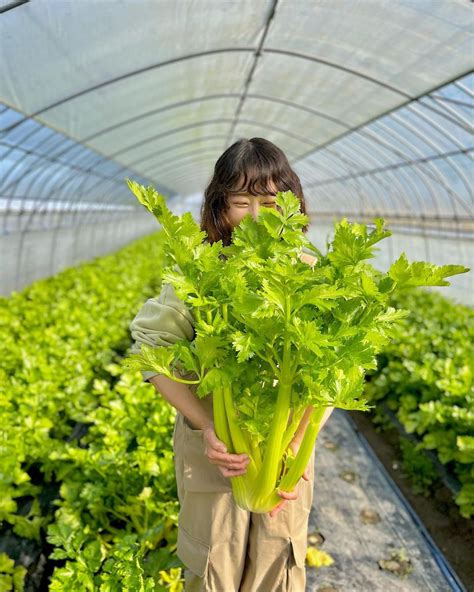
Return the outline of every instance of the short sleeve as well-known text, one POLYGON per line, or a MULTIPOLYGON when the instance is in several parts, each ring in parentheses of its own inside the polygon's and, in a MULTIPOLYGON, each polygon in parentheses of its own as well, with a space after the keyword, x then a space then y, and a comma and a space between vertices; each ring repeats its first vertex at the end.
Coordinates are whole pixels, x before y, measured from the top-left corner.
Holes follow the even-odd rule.
MULTIPOLYGON (((186 339, 190 341, 194 338, 194 318, 190 308, 181 300, 177 296, 175 291, 171 284, 163 284, 159 297, 149 298, 142 306, 129 325, 133 342, 130 353, 139 353, 141 344, 146 344, 153 347, 160 346, 170 346, 180 340, 186 339)), ((147 381, 158 373, 151 371, 142 371, 143 380, 147 381)))

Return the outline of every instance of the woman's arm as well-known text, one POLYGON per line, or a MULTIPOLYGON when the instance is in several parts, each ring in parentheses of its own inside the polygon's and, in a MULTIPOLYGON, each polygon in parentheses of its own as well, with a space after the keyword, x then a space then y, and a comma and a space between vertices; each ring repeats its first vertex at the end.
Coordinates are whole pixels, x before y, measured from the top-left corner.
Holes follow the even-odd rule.
POLYGON ((213 424, 212 415, 199 401, 186 384, 176 382, 164 375, 156 374, 148 379, 164 398, 183 415, 188 419, 190 424, 195 429, 205 430, 213 424))
POLYGON ((225 478, 245 474, 247 465, 250 461, 248 455, 228 453, 224 443, 218 439, 215 433, 211 412, 196 397, 186 384, 179 383, 163 375, 156 374, 149 379, 162 396, 183 415, 188 419, 191 425, 198 429, 202 429, 205 446, 205 453, 210 463, 216 465, 225 478))
MULTIPOLYGON (((209 462, 216 465, 225 477, 236 476, 244 473, 249 460, 247 455, 238 455, 227 453, 225 444, 218 439, 214 431, 211 408, 205 402, 198 399, 186 384, 177 382, 164 375, 151 371, 142 371, 143 380, 152 383, 160 394, 188 420, 190 425, 202 430, 206 447, 205 452, 209 462)), ((194 319, 190 309, 178 297, 173 287, 169 284, 164 284, 158 298, 149 298, 129 325, 133 340, 132 353, 139 352, 142 344, 146 344, 153 347, 160 346, 169 346, 183 339, 190 341, 194 338, 194 319)))

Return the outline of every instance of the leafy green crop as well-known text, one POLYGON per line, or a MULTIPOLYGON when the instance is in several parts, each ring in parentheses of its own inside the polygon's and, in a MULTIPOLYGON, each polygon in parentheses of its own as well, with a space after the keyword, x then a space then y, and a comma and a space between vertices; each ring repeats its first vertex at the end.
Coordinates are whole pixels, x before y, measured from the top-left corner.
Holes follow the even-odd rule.
MULTIPOLYGON (((366 382, 365 395, 374 404, 385 403, 394 411, 407 432, 416 434, 420 442, 410 456, 414 465, 416 451, 419 455, 422 448, 433 450, 449 472, 459 480, 461 488, 455 500, 466 519, 474 515, 474 359, 472 355, 472 344, 474 340, 474 311, 469 307, 453 303, 439 294, 420 290, 391 296, 391 304, 410 310, 409 316, 400 323, 399 331, 379 355, 377 370, 370 372, 370 380, 366 382)), ((421 464, 427 460, 418 459, 421 464)))
POLYGON ((165 198, 154 189, 129 181, 129 186, 140 202, 158 219, 166 234, 164 280, 172 284, 178 296, 190 306, 195 318, 195 339, 191 342, 181 341, 170 347, 141 347, 141 353, 129 355, 125 362, 131 369, 154 370, 177 381, 198 383, 197 396, 204 397, 212 393, 214 420, 217 435, 231 452, 246 453, 251 458, 246 474, 231 479, 235 500, 242 508, 255 512, 268 512, 282 500, 275 490, 291 491, 300 479, 311 455, 325 409, 330 406, 346 409, 367 410, 363 394, 365 370, 376 368, 376 353, 390 341, 395 326, 408 312, 388 306, 389 296, 396 290, 419 285, 450 285, 444 278, 469 270, 457 265, 438 266, 423 262, 409 263, 403 253, 384 275, 367 262, 373 255, 375 243, 390 235, 381 218, 375 219, 375 227, 370 231, 363 224, 351 224, 344 219, 336 225, 334 238, 325 256, 305 237, 302 228, 309 219, 299 211, 299 199, 291 192, 278 192, 275 199, 279 209, 263 208, 257 221, 247 215, 234 230, 232 244, 224 248, 221 241, 210 244, 189 212, 175 217, 166 206, 165 198), (309 406, 313 407, 308 425, 295 458, 289 448, 304 413, 309 406), (304 246, 319 257, 313 268, 299 260, 304 246), (196 381, 187 380, 174 374, 174 370, 197 373, 196 381))
POLYGON ((161 287, 161 267, 155 263, 161 258, 163 233, 149 235, 114 253, 37 282, 8 298, 0 298, 0 335, 4 347, 0 361, 0 516, 3 534, 11 559, 0 553, 0 590, 32 589, 45 569, 40 587, 63 591, 94 590, 182 590, 180 563, 175 554, 178 512, 171 445, 175 411, 154 394, 140 378, 113 362, 130 346, 129 323, 138 306, 161 287), (42 552, 39 568, 31 564, 40 548, 42 552), (22 538, 29 538, 27 554, 22 538), (42 564, 46 555, 46 570, 42 564))

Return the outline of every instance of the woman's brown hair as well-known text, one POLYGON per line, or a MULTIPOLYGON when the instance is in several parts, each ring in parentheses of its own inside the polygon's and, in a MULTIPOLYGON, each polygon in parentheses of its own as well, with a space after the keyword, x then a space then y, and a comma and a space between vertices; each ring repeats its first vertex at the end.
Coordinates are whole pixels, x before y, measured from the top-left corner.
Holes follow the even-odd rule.
MULTIPOLYGON (((200 213, 201 217, 200 229, 207 233, 209 242, 213 243, 221 239, 225 246, 231 244, 232 227, 227 218, 226 212, 229 204, 228 199, 229 194, 241 192, 246 192, 254 196, 261 195, 275 195, 274 191, 268 190, 272 183, 279 191, 292 191, 300 200, 300 211, 306 215, 305 201, 299 177, 292 169, 283 151, 270 141, 259 137, 248 139, 241 139, 237 141, 224 151, 215 164, 213 176, 205 191, 200 213)), ((302 230, 306 233, 309 225, 305 225, 302 230)))

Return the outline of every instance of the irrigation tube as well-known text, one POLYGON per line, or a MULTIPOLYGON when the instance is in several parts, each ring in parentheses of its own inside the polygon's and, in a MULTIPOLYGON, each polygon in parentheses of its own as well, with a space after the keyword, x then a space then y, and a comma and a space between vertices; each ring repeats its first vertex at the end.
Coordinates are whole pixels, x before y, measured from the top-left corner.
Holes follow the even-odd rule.
POLYGON ((350 414, 346 412, 344 415, 348 419, 349 423, 369 456, 384 476, 392 490, 396 495, 399 501, 409 514, 427 543, 431 551, 433 557, 436 563, 445 577, 453 592, 468 592, 462 583, 454 570, 431 536, 421 520, 401 491, 373 450, 363 434, 358 429, 350 414))

